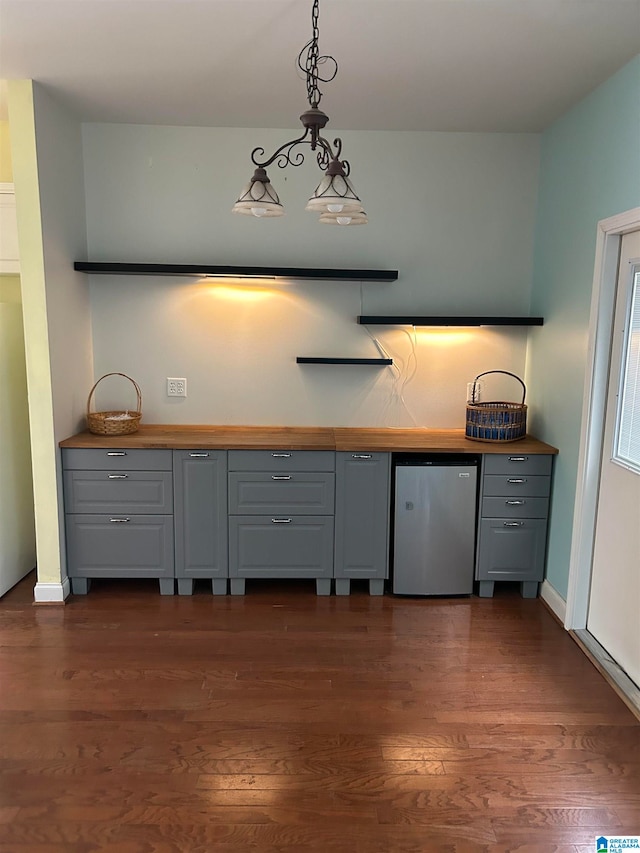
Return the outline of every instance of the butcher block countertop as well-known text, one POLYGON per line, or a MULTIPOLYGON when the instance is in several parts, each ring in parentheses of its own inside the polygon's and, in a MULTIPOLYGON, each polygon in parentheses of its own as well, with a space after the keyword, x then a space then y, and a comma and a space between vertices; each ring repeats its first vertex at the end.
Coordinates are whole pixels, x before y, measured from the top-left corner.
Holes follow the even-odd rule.
POLYGON ((455 429, 324 427, 240 426, 178 425, 153 425, 141 425, 136 433, 123 436, 101 436, 85 431, 59 442, 62 448, 142 448, 191 449, 308 450, 394 452, 429 452, 531 454, 558 454, 558 449, 529 436, 513 442, 483 442, 466 439, 463 429, 455 429))

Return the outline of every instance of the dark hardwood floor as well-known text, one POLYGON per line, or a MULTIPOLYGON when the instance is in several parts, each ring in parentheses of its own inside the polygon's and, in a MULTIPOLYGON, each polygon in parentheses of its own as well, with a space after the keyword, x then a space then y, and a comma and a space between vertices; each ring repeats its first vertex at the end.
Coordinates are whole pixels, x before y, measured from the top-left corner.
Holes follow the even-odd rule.
POLYGON ((198 585, 194 597, 160 597, 154 582, 97 581, 87 597, 71 597, 66 606, 33 606, 31 576, 0 600, 0 852, 5 853, 266 853, 308 851, 356 853, 424 853, 428 851, 557 851, 595 853, 595 836, 640 834, 640 724, 539 600, 521 600, 516 589, 498 586, 495 599, 411 599, 370 596, 357 586, 350 597, 317 598, 312 583, 248 582, 247 597, 215 597, 198 585))

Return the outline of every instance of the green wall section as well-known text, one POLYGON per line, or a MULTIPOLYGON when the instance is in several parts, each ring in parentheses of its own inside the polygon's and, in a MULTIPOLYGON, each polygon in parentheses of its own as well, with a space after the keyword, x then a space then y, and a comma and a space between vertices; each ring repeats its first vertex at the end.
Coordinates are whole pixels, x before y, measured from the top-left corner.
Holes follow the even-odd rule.
POLYGON ((532 335, 529 354, 529 398, 532 402, 530 431, 561 449, 556 466, 547 573, 548 582, 566 599, 575 496, 597 228, 598 221, 640 206, 640 55, 551 126, 542 136, 540 184, 534 255, 532 314, 545 316, 545 326, 532 335))
POLYGON ((11 183, 13 180, 13 175, 11 154, 9 128, 9 121, 0 121, 0 183, 11 183))

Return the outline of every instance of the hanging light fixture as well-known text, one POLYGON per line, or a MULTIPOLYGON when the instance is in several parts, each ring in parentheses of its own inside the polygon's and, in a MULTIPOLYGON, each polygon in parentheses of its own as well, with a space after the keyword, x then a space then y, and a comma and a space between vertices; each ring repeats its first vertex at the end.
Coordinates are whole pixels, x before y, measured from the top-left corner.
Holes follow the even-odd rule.
POLYGON ((284 215, 284 209, 265 169, 275 162, 282 169, 288 165, 299 166, 304 162, 304 152, 294 150, 299 145, 309 145, 316 154, 317 164, 326 173, 307 202, 306 210, 320 214, 320 222, 324 224, 351 225, 366 224, 368 220, 358 196, 349 178, 350 168, 348 161, 341 160, 342 142, 339 138, 334 139, 333 145, 320 134, 330 119, 319 107, 322 94, 317 86, 319 82, 329 82, 335 78, 339 66, 333 56, 319 56, 318 39, 319 0, 313 0, 312 15, 312 37, 298 55, 297 65, 305 73, 309 108, 299 118, 305 130, 301 136, 280 146, 271 157, 265 158, 265 148, 257 147, 251 152, 251 159, 256 168, 251 180, 246 184, 231 212, 263 218, 284 215), (318 69, 319 64, 328 65, 329 71, 322 77, 318 69))

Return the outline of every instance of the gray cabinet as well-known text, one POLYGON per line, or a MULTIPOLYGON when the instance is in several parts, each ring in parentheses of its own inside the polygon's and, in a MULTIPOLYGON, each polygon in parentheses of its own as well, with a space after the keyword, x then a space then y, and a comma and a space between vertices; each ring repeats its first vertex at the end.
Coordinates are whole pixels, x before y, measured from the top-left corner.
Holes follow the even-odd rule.
POLYGON ((67 566, 73 592, 82 594, 88 591, 91 578, 106 577, 148 577, 159 579, 161 594, 172 594, 174 590, 173 482, 171 450, 142 450, 78 449, 62 449, 66 517, 67 566))
MULTIPOLYGON (((159 579, 162 594, 172 594, 176 578, 180 594, 191 594, 195 578, 211 580, 214 594, 226 594, 229 581, 232 594, 244 595, 246 578, 313 578, 319 595, 329 595, 334 577, 336 594, 349 595, 352 579, 368 580, 370 594, 382 595, 389 568, 391 453, 290 450, 205 450, 62 448, 69 575, 74 593, 86 593, 92 577, 150 577, 159 579)), ((489 453, 483 455, 475 575, 481 596, 492 596, 496 580, 519 581, 524 597, 534 597, 543 578, 553 457, 549 455, 489 453)))
POLYGON ((489 597, 493 595, 495 581, 520 581, 523 597, 537 597, 539 582, 543 580, 546 549, 548 508, 551 484, 552 456, 514 454, 485 454, 483 463, 476 571, 480 596, 489 597))
POLYGON ((229 472, 229 509, 232 514, 246 514, 265 513, 307 515, 334 515, 335 474, 331 473, 290 472, 281 474, 266 472, 236 472, 229 472))
POLYGON ((175 571, 179 594, 192 594, 194 578, 211 579, 213 594, 226 594, 228 573, 227 518, 227 452, 211 450, 174 450, 173 455, 174 481, 175 559, 175 571))
POLYGON ((244 591, 244 583, 238 585, 233 579, 260 578, 307 578, 322 579, 327 582, 319 587, 319 595, 324 587, 330 588, 333 563, 333 516, 281 516, 243 515, 229 517, 229 555, 232 592, 244 591))
POLYGON ((88 589, 88 579, 98 577, 124 577, 169 579, 168 586, 161 584, 161 592, 166 593, 173 592, 173 521, 171 516, 153 515, 118 515, 69 514, 66 518, 68 568, 74 593, 86 593, 88 589))
POLYGON ((87 513, 172 514, 173 510, 172 475, 167 471, 121 471, 117 472, 101 471, 65 470, 64 475, 64 486, 67 511, 73 513, 87 513))
POLYGON ((275 451, 229 451, 229 575, 232 594, 244 594, 246 578, 315 578, 318 595, 330 594, 333 566, 335 467, 335 453, 328 451, 275 451))
POLYGON ((229 471, 269 472, 279 474, 287 473, 292 471, 305 472, 335 472, 335 454, 331 451, 277 450, 229 450, 229 471))
POLYGON ((338 452, 336 456, 336 516, 334 572, 337 594, 349 594, 351 579, 368 579, 371 594, 381 595, 384 590, 384 581, 388 576, 389 554, 389 531, 390 515, 389 508, 391 455, 386 453, 338 452))

